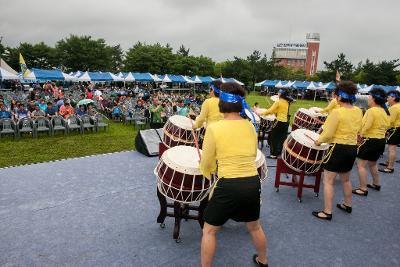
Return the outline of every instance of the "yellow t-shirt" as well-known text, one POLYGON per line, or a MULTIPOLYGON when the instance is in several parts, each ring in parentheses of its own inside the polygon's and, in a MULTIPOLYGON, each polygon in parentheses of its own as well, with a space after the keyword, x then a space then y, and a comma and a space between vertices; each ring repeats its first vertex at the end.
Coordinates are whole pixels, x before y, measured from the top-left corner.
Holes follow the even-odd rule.
POLYGON ((194 124, 195 128, 202 128, 205 121, 207 125, 207 127, 213 123, 217 121, 222 120, 224 117, 222 113, 220 112, 218 104, 219 104, 219 98, 215 97, 211 97, 211 98, 205 100, 202 105, 200 114, 196 119, 195 123, 194 124))
POLYGON ((321 110, 321 113, 326 113, 330 114, 332 111, 333 110, 340 107, 338 103, 337 102, 336 98, 334 98, 329 102, 328 106, 321 110))
POLYGON ((400 127, 400 103, 397 103, 389 107, 390 119, 390 127, 395 128, 396 128, 400 127))
POLYGON ((261 113, 262 116, 274 114, 276 115, 276 119, 279 121, 283 122, 287 122, 288 121, 288 117, 289 105, 288 101, 282 98, 279 98, 279 100, 274 102, 274 104, 268 109, 265 112, 261 113))
POLYGON ((318 141, 322 143, 334 143, 352 145, 357 145, 357 136, 361 129, 362 123, 362 119, 363 115, 361 110, 357 107, 348 108, 340 107, 339 108, 332 110, 328 116, 323 126, 323 131, 319 137, 318 141))
POLYGON ((389 117, 386 113, 384 109, 381 107, 372 107, 367 110, 363 117, 362 121, 362 125, 361 134, 363 137, 372 138, 385 138, 385 134, 390 124, 389 117))
POLYGON ((205 177, 210 178, 211 174, 215 174, 217 167, 216 162, 218 162, 218 178, 236 178, 253 176, 257 175, 257 170, 255 162, 257 151, 257 135, 254 127, 249 121, 244 119, 232 120, 225 120, 225 119, 214 123, 208 127, 205 136, 202 149, 202 157, 200 163, 200 168, 202 173, 205 177))

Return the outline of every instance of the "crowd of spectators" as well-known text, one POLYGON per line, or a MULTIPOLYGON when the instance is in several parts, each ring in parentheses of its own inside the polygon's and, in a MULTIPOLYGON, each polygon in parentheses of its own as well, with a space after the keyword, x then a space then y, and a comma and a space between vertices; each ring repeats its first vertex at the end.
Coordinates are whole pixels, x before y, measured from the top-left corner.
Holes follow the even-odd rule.
POLYGON ((35 84, 28 90, 16 90, 5 92, 0 92, 0 119, 9 118, 17 122, 21 119, 28 117, 32 119, 39 117, 46 117, 49 119, 59 115, 65 119, 74 114, 79 117, 86 115, 93 117, 98 113, 102 113, 109 118, 115 120, 122 120, 127 117, 141 116, 148 122, 152 128, 162 127, 168 117, 174 114, 186 116, 190 113, 199 113, 201 104, 204 100, 205 96, 200 94, 187 93, 174 93, 170 91, 164 91, 159 88, 155 90, 144 85, 137 85, 133 88, 113 88, 90 83, 86 84, 79 84, 66 88, 58 86, 54 83, 49 82, 44 84, 35 84))

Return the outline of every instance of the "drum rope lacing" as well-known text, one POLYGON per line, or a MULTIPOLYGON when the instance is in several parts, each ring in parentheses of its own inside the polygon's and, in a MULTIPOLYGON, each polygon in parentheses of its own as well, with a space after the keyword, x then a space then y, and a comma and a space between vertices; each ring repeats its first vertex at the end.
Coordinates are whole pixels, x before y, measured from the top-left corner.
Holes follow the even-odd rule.
POLYGON ((291 155, 307 163, 315 164, 315 163, 319 164, 323 163, 323 159, 318 161, 312 160, 310 160, 298 154, 288 147, 287 141, 284 142, 284 147, 287 152, 291 155))
POLYGON ((328 162, 330 159, 334 149, 336 145, 336 144, 335 142, 331 148, 330 148, 328 152, 325 156, 322 161, 323 161, 322 163, 324 164, 328 162))

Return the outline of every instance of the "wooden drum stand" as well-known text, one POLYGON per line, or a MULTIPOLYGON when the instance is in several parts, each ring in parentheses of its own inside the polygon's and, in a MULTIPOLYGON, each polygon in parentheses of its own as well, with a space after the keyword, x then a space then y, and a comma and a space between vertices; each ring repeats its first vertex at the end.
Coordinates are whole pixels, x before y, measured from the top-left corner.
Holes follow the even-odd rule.
POLYGON ((306 174, 303 172, 298 172, 289 168, 281 158, 277 158, 277 167, 275 181, 275 186, 276 192, 279 192, 279 186, 282 185, 288 186, 297 187, 297 197, 299 202, 302 202, 302 194, 303 188, 309 188, 314 189, 315 196, 318 197, 319 193, 321 176, 322 172, 322 168, 315 173, 311 174, 306 174), (280 179, 281 174, 292 174, 292 182, 285 182, 280 179), (304 184, 304 180, 305 176, 315 177, 315 184, 304 184), (299 180, 297 180, 296 176, 299 176, 299 180))
MULTIPOLYGON (((203 217, 204 211, 207 205, 208 197, 201 201, 199 205, 195 205, 183 204, 177 201, 169 202, 165 196, 161 194, 157 186, 157 195, 160 205, 160 212, 157 218, 157 223, 159 223, 161 228, 165 228, 165 224, 164 222, 166 217, 174 217, 175 221, 173 233, 173 239, 175 239, 176 243, 181 243, 180 234, 180 227, 182 219, 189 220, 197 220, 199 223, 201 228, 203 228, 204 222, 203 217), (197 211, 197 215, 190 214, 190 211, 197 211), (168 208, 172 208, 174 211, 168 211, 168 208)), ((163 143, 159 143, 159 157, 161 157, 164 151, 168 149, 163 143)))

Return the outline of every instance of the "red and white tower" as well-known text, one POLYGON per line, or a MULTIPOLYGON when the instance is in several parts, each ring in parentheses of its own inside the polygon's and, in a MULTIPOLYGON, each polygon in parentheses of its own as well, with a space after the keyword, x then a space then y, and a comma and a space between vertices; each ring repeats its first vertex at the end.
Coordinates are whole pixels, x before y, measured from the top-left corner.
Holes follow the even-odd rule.
POLYGON ((307 52, 305 69, 306 73, 307 76, 311 76, 315 74, 317 71, 318 58, 320 43, 320 34, 318 33, 308 33, 306 37, 307 41, 307 52))

